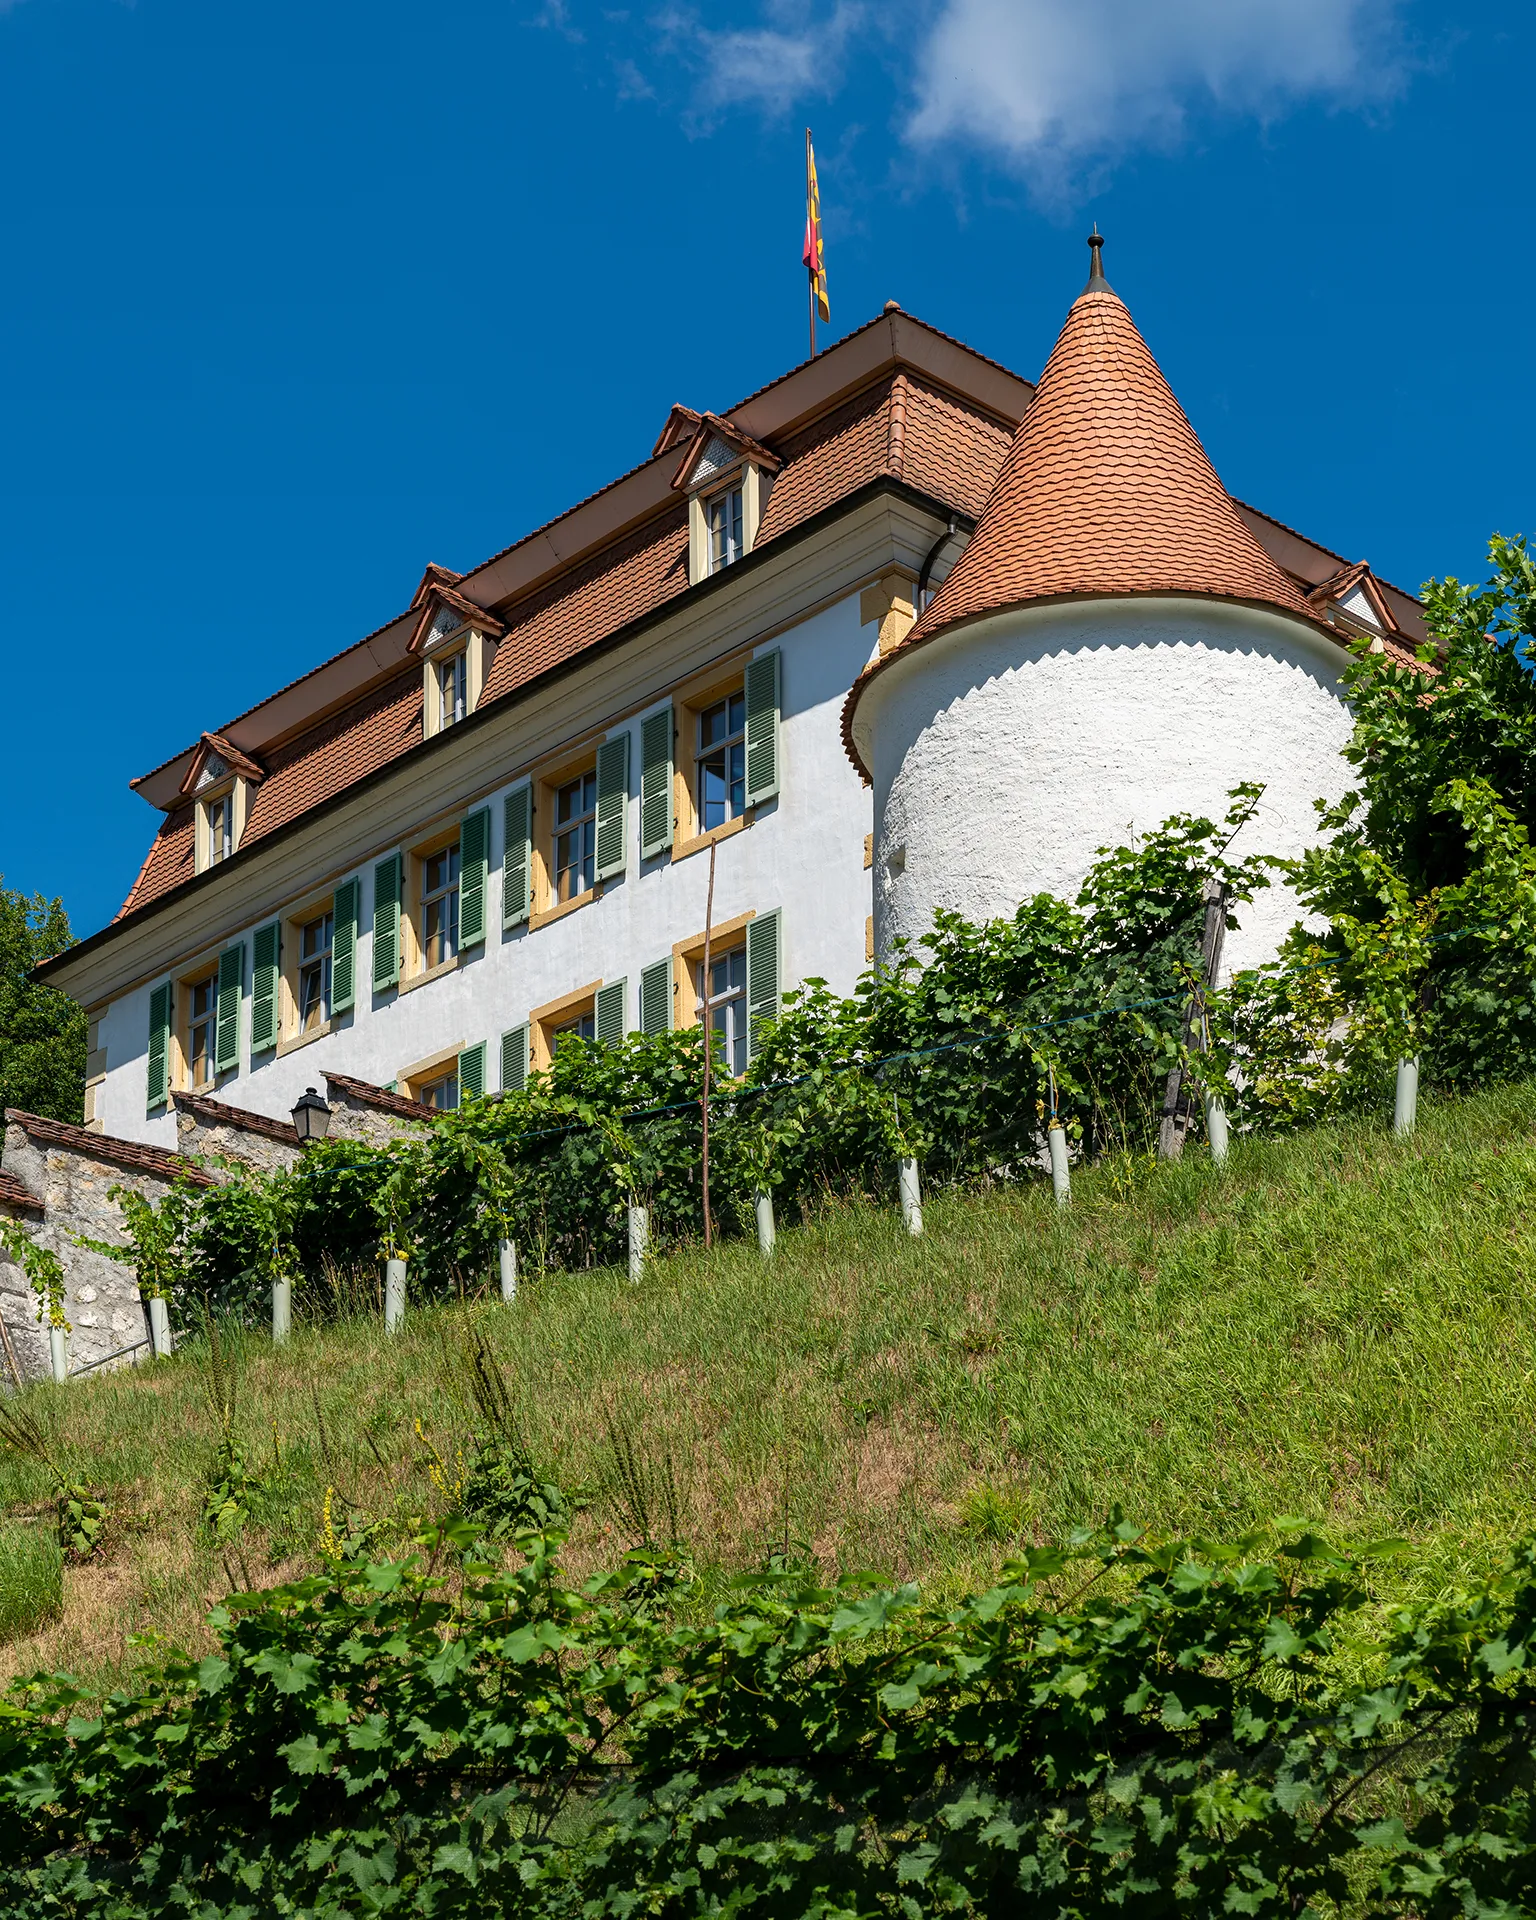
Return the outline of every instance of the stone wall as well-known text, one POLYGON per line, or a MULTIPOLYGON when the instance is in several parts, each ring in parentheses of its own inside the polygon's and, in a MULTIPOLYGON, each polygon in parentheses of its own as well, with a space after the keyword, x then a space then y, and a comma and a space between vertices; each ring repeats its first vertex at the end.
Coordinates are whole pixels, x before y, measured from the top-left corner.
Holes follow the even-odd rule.
MULTIPOLYGON (((121 1209, 110 1190, 127 1187, 157 1206, 178 1178, 206 1188, 232 1176, 219 1162, 237 1161, 266 1174, 293 1166, 303 1151, 290 1123, 226 1105, 205 1096, 173 1094, 180 1154, 10 1109, 7 1114, 0 1168, 0 1215, 17 1220, 38 1244, 58 1254, 64 1269, 71 1374, 102 1364, 132 1364, 147 1353, 148 1318, 131 1265, 80 1245, 80 1238, 123 1244, 127 1238, 121 1209)), ((349 1079, 329 1082, 332 1137, 380 1145, 430 1123, 432 1111, 368 1083, 349 1079)), ((25 1380, 49 1377, 51 1365, 47 1333, 39 1322, 37 1301, 23 1271, 0 1254, 0 1313, 20 1372, 25 1380)), ((10 1382, 10 1364, 0 1362, 0 1381, 10 1382)))
MULTIPOLYGON (((109 1190, 118 1185, 135 1190, 156 1205, 170 1188, 175 1168, 128 1164, 111 1153, 120 1143, 78 1127, 58 1128, 54 1138, 8 1113, 1 1167, 42 1203, 42 1217, 25 1222, 34 1241, 59 1255, 65 1271, 65 1314, 70 1323, 69 1362, 72 1373, 122 1354, 148 1339, 147 1318, 131 1265, 79 1245, 78 1235, 110 1243, 126 1241, 122 1212, 109 1190)), ((47 1339, 37 1320, 37 1303, 23 1275, 15 1274, 0 1283, 0 1306, 25 1376, 41 1378, 49 1372, 47 1339)), ((207 1177, 188 1167, 187 1174, 208 1185, 207 1177)))

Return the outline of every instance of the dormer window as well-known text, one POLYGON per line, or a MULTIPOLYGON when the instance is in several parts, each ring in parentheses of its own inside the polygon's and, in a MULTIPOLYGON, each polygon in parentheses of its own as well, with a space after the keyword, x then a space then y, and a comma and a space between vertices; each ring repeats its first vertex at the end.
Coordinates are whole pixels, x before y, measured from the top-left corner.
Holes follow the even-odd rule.
POLYGON ((706 414, 701 417, 671 484, 689 499, 689 579, 695 584, 730 567, 752 551, 764 516, 772 478, 780 463, 777 456, 722 417, 706 414))
POLYGON ((714 574, 742 557, 744 550, 743 486, 737 485, 710 497, 706 503, 709 531, 709 571, 714 574))
POLYGON ((208 865, 216 865, 229 858, 233 851, 233 794, 227 794, 206 802, 208 845, 208 865))
POLYGON ((218 736, 204 734, 181 791, 192 798, 194 813, 194 870, 200 874, 229 860, 240 846, 250 799, 262 777, 260 767, 218 736))
POLYGON ((497 641, 504 630, 496 616, 457 595, 451 588, 429 577, 418 594, 422 613, 410 648, 423 656, 423 735, 428 738, 463 722, 476 710, 494 658, 497 641))
POLYGON ((444 729, 462 721, 467 713, 467 660, 465 651, 458 651, 436 664, 438 700, 439 728, 444 729))

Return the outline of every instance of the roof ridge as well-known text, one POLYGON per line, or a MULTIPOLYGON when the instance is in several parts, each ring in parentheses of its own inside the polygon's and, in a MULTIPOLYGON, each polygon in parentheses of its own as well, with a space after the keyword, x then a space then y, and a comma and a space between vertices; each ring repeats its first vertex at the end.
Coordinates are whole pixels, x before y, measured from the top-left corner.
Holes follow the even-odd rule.
POLYGON ((71 1147, 76 1151, 171 1179, 184 1179, 198 1186, 212 1188, 219 1183, 195 1164, 192 1159, 176 1151, 93 1131, 76 1123, 63 1122, 15 1108, 4 1109, 4 1122, 20 1126, 31 1138, 71 1147))

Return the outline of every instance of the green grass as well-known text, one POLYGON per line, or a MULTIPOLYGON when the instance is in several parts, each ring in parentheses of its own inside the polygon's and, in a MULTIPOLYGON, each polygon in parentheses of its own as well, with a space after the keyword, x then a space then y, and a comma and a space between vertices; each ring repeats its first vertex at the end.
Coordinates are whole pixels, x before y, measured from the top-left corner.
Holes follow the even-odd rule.
POLYGON ((0 1642, 7 1643, 31 1634, 61 1614, 63 1555, 48 1523, 12 1520, 0 1524, 0 1642))
MULTIPOLYGON (((675 1479, 683 1531, 701 1565, 737 1566, 785 1538, 806 1542, 829 1567, 876 1567, 950 1591, 984 1578, 1014 1542, 1052 1537, 1115 1506, 1157 1527, 1230 1534, 1279 1513, 1302 1513, 1349 1539, 1404 1534, 1415 1544, 1406 1580, 1433 1587, 1484 1561, 1532 1521, 1531 1470, 1536 1441, 1536 1085, 1428 1104, 1410 1143, 1362 1125, 1237 1146, 1224 1174, 1199 1150, 1176 1168, 1123 1159, 1076 1177, 1072 1211, 1058 1215, 1047 1186, 931 1197, 922 1241, 907 1240, 895 1209, 838 1204, 782 1238, 771 1267, 741 1243, 659 1259, 637 1289, 614 1269, 535 1280, 510 1312, 492 1300, 415 1311, 393 1341, 370 1319, 303 1329, 281 1354, 254 1336, 241 1342, 238 1432, 269 1489, 240 1547, 219 1553, 196 1532, 218 1428, 203 1395, 208 1359, 197 1343, 156 1367, 28 1393, 83 1476, 109 1490, 114 1514, 105 1562, 66 1572, 63 1619, 0 1656, 12 1671, 47 1659, 104 1678, 135 1657, 128 1635, 149 1629, 195 1645, 204 1608, 222 1591, 314 1564, 327 1486, 372 1514, 443 1506, 414 1423, 438 1447, 448 1475, 471 1424, 463 1362, 472 1323, 494 1342, 537 1454, 567 1483, 593 1491, 569 1550, 581 1570, 609 1561, 635 1537, 616 1479, 611 1431, 627 1436, 655 1489, 675 1479)), ((36 1507, 47 1495, 39 1469, 0 1458, 0 1506, 36 1507)))

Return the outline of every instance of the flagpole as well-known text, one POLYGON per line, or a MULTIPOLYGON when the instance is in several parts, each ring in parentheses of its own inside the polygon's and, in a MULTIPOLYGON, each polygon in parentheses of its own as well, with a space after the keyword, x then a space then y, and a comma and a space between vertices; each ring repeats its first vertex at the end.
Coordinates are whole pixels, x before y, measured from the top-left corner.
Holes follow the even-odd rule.
MULTIPOLYGON (((808 268, 809 332, 809 357, 814 359, 816 355, 816 281, 814 257, 808 268)), ((811 200, 812 135, 808 126, 806 132, 806 193, 808 220, 811 200)))

